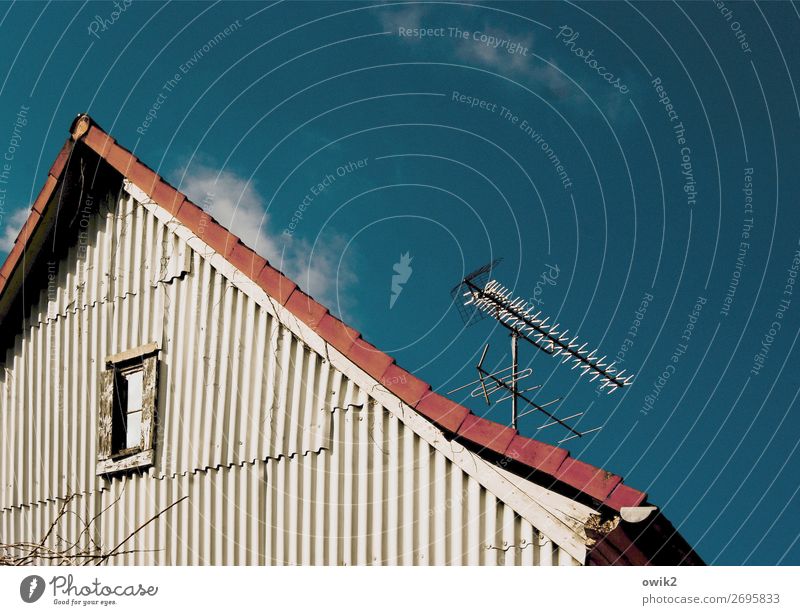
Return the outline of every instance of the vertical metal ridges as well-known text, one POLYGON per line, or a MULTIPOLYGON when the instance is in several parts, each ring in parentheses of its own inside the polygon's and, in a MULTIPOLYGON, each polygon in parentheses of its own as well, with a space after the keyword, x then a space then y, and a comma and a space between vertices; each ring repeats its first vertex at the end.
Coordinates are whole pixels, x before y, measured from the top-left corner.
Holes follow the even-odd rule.
POLYGON ((112 564, 391 564, 579 565, 575 559, 379 404, 194 252, 189 263, 172 233, 144 208, 125 195, 92 223, 88 246, 77 246, 59 263, 52 292, 43 291, 27 326, 18 333, 0 375, 0 533, 6 543, 42 540, 66 496, 74 494, 69 511, 48 540, 71 536, 112 547, 149 518, 184 497, 189 496, 141 532, 112 564), (157 339, 160 343, 161 380, 156 466, 146 473, 105 480, 96 478, 96 404, 102 357, 157 339), (84 523, 105 510, 91 532, 81 534, 84 523))

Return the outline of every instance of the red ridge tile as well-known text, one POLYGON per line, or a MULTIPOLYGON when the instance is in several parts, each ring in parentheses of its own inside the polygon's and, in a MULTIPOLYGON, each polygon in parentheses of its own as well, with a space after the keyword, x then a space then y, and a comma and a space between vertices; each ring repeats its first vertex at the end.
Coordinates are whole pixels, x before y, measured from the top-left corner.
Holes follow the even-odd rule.
POLYGON ((28 217, 22 227, 16 239, 16 243, 21 243, 23 246, 27 245, 29 238, 38 224, 41 218, 40 212, 35 211, 31 211, 28 217))
POLYGON ((71 139, 68 139, 58 154, 49 171, 49 175, 56 179, 60 177, 72 151, 73 143, 71 139))
POLYGON ((391 364, 380 379, 382 385, 388 389, 406 403, 413 407, 417 405, 422 397, 430 390, 430 385, 395 364, 391 364))
POLYGON ((505 452, 506 457, 540 471, 553 475, 569 455, 568 451, 524 436, 516 435, 505 452))
POLYGON ((347 355, 355 342, 360 336, 358 332, 344 324, 343 322, 327 313, 314 328, 326 341, 343 354, 347 355))
POLYGON ((641 505, 647 498, 647 494, 630 487, 620 482, 614 489, 604 503, 607 506, 618 511, 623 507, 635 507, 641 505))
POLYGON ((0 266, 0 274, 8 280, 11 276, 18 262, 22 259, 23 251, 23 245, 17 241, 12 247, 5 262, 1 268, 0 266))
POLYGON ((267 264, 260 273, 256 281, 263 290, 282 305, 286 304, 297 285, 278 271, 267 264))
POLYGON ((621 481, 621 477, 576 459, 567 458, 555 474, 555 478, 601 501, 605 500, 612 491, 621 481))
POLYGON ((104 156, 107 162, 124 176, 128 178, 128 170, 133 165, 136 160, 136 158, 129 152, 115 143, 112 143, 109 148, 107 154, 104 156))
POLYGON ((135 158, 134 158, 127 175, 127 179, 143 190, 147 195, 152 197, 155 186, 161 182, 161 178, 155 172, 135 158))
POLYGON ((238 238, 216 222, 209 214, 190 201, 185 199, 175 217, 211 248, 228 259, 238 242, 238 238))
POLYGON ((32 207, 32 210, 40 214, 44 213, 44 209, 47 203, 50 199, 57 184, 57 180, 49 174, 44 185, 32 207))
POLYGON ((201 229, 201 239, 216 251, 228 259, 236 246, 239 242, 239 238, 217 222, 212 219, 206 226, 201 229))
POLYGON ((211 216, 206 212, 189 200, 187 199, 182 204, 175 216, 179 221, 196 235, 200 237, 203 228, 211 222, 211 216))
POLYGON ((98 127, 94 125, 92 125, 82 139, 90 147, 103 158, 106 158, 112 149, 116 145, 116 141, 109 135, 108 135, 98 127))
POLYGON ((15 268, 23 259, 24 253, 30 236, 39 222, 41 218, 40 214, 35 211, 31 211, 18 234, 6 260, 0 268, 0 274, 5 280, 9 280, 15 268))
POLYGON ((357 365, 364 371, 386 386, 381 379, 384 374, 394 361, 393 358, 378 350, 378 349, 361 338, 357 338, 347 354, 348 358, 357 365))
POLYGON ((327 308, 317 302, 312 298, 296 288, 295 288, 284 306, 299 319, 313 329, 328 312, 327 308))
POLYGON ((238 269, 252 280, 256 280, 260 273, 267 264, 267 261, 245 245, 239 241, 234 247, 228 260, 238 269))
POLYGON ((153 200, 172 215, 175 216, 186 199, 183 194, 167 183, 163 181, 159 181, 154 187, 150 195, 153 200))
POLYGON ((452 433, 456 433, 466 417, 470 414, 468 410, 462 406, 434 392, 430 392, 422 396, 415 409, 421 414, 442 428, 452 433))
POLYGON ((459 428, 458 435, 463 437, 473 442, 503 455, 516 434, 515 430, 511 428, 475 415, 469 414, 459 428))

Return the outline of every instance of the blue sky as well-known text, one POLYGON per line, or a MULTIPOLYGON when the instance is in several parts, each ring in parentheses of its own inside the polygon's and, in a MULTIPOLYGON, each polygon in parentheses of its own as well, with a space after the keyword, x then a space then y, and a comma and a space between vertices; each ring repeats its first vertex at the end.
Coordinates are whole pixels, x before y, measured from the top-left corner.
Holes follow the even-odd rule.
MULTIPOLYGON (((567 444, 575 456, 623 475, 627 483, 646 491, 708 562, 724 564, 800 564, 798 474, 800 290, 794 290, 800 235, 798 176, 787 163, 798 159, 800 107, 796 90, 798 12, 792 3, 493 4, 388 2, 382 3, 132 3, 17 3, 0 7, 2 141, 6 162, 0 213, 0 251, 6 252, 77 112, 86 112, 149 165, 193 197, 378 346, 444 393, 471 380, 478 355, 488 340, 492 366, 508 363, 508 337, 488 320, 464 329, 448 291, 467 271, 502 256, 496 277, 605 354, 625 357, 622 366, 637 375, 632 387, 599 397, 589 381, 524 345, 520 357, 542 387, 542 399, 564 397, 558 414, 586 411, 581 428, 604 426, 600 433, 567 444), (392 305, 392 278, 399 270, 403 281, 392 305), (408 253, 410 272, 399 262, 408 253)), ((520 432, 554 443, 563 436, 534 416, 522 418, 520 432)), ((475 411, 508 423, 507 404, 490 408, 465 400, 475 411)))

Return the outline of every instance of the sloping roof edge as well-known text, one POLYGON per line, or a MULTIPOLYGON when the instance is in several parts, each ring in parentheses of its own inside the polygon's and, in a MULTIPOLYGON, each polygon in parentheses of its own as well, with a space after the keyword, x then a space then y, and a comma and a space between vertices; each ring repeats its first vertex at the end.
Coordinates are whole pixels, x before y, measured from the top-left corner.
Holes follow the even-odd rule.
POLYGON ((17 269, 30 255, 25 254, 30 240, 42 220, 45 207, 55 192, 75 143, 81 140, 123 176, 141 188, 151 199, 199 237, 251 280, 361 369, 422 416, 450 434, 489 456, 509 460, 518 466, 546 477, 555 485, 561 484, 618 513, 623 507, 637 507, 646 500, 646 494, 624 484, 619 476, 571 457, 569 451, 521 435, 511 428, 476 415, 463 406, 432 391, 431 386, 396 364, 394 359, 367 342, 360 333, 333 316, 322 306, 183 194, 173 187, 105 132, 87 115, 79 115, 70 127, 71 136, 62 148, 48 173, 45 183, 5 262, 0 269, 0 299, 10 288, 9 282, 17 269))

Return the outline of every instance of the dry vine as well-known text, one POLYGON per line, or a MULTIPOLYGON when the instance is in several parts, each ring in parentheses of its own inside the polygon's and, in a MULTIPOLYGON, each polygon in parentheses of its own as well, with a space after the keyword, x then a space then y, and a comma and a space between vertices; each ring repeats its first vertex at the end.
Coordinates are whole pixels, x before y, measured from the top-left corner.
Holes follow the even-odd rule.
POLYGON ((148 552, 152 550, 137 549, 121 550, 123 546, 136 536, 142 530, 172 508, 188 498, 184 496, 158 512, 145 522, 138 526, 113 548, 107 549, 96 541, 93 536, 101 516, 120 501, 121 493, 117 498, 87 522, 77 512, 69 510, 69 506, 76 496, 72 493, 65 498, 55 518, 44 535, 36 542, 21 542, 6 544, 0 543, 0 565, 9 566, 42 565, 102 565, 114 557, 127 554, 148 552), (55 546, 46 545, 56 531, 59 523, 68 516, 76 516, 83 528, 74 540, 68 540, 55 533, 55 546), (81 544, 85 535, 88 539, 88 544, 81 544))

